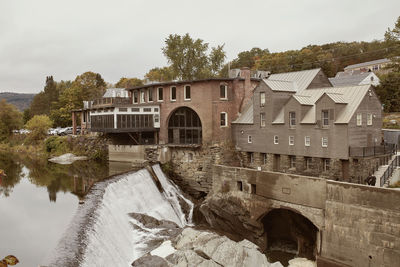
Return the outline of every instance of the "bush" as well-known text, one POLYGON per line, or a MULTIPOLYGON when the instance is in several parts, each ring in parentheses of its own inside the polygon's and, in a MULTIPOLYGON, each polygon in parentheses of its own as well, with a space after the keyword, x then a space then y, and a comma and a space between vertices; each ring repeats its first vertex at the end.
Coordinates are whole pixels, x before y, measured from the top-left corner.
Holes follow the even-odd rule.
POLYGON ((66 153, 70 151, 70 147, 65 137, 53 136, 51 136, 45 140, 44 145, 46 152, 59 155, 66 153))
POLYGON ((35 142, 39 140, 43 140, 47 135, 47 133, 49 129, 52 125, 53 124, 49 117, 45 115, 36 115, 26 123, 26 128, 31 131, 28 135, 28 137, 29 141, 33 141, 35 142))

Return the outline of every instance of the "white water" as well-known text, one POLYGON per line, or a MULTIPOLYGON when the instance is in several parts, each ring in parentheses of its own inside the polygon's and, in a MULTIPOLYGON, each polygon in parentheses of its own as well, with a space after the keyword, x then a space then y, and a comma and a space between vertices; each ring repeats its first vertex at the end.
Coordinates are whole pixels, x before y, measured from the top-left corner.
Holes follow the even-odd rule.
MULTIPOLYGON (((160 220, 168 220, 174 222, 181 227, 188 224, 184 214, 179 204, 178 197, 180 197, 192 207, 194 206, 189 200, 185 199, 177 188, 168 181, 157 164, 153 169, 157 175, 164 190, 163 195, 159 192, 150 174, 147 170, 143 170, 130 174, 107 186, 104 193, 102 200, 93 215, 95 218, 95 224, 90 228, 86 234, 87 239, 86 246, 81 266, 129 266, 133 261, 141 256, 145 253, 145 241, 153 239, 157 237, 158 229, 147 229, 139 222, 128 215, 133 212, 146 214, 160 220)), ((191 222, 191 215, 187 221, 191 222)))

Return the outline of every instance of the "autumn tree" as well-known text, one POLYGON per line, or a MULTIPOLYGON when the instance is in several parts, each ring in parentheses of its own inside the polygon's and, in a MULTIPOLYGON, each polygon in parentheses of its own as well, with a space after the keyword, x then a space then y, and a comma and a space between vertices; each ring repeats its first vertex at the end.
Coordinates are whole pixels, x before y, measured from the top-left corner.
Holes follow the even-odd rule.
POLYGON ((44 139, 47 135, 47 130, 51 127, 53 123, 48 116, 44 115, 35 115, 32 119, 27 122, 25 126, 30 132, 28 135, 29 140, 32 141, 36 141, 44 139))
POLYGON ((122 77, 115 85, 116 88, 129 88, 143 85, 143 81, 141 79, 135 78, 128 78, 122 77))
POLYGON ((166 67, 158 68, 160 67, 155 67, 145 74, 145 79, 148 79, 149 81, 162 82, 171 81, 175 79, 174 72, 171 67, 166 67))
POLYGON ((223 45, 211 49, 211 53, 207 54, 209 49, 208 45, 209 44, 200 39, 192 39, 187 33, 183 36, 172 34, 165 40, 165 47, 161 50, 166 57, 175 77, 184 80, 189 80, 207 78, 218 72, 225 58, 225 53, 223 50, 223 45))
POLYGON ((5 99, 0 100, 0 140, 3 141, 9 137, 11 135, 13 130, 20 129, 22 126, 22 114, 17 109, 14 105, 7 103, 5 99))

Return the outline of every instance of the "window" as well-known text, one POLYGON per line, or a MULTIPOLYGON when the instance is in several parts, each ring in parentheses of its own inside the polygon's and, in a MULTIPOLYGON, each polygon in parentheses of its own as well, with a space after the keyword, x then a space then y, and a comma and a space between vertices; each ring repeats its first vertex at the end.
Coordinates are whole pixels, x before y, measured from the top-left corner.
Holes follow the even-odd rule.
POLYGON ((328 138, 326 137, 322 137, 322 147, 328 147, 328 138))
POLYGON ((330 169, 330 159, 323 159, 323 171, 329 171, 330 169))
POLYGON ((310 146, 310 136, 305 136, 305 146, 310 146))
POLYGON ((176 101, 176 87, 174 86, 170 88, 170 100, 172 101, 176 101))
POLYGON ((131 108, 131 111, 134 112, 140 112, 140 108, 131 108))
POLYGON ((306 170, 310 170, 311 169, 312 159, 311 157, 306 157, 305 160, 305 168, 306 170))
POLYGON ((159 109, 158 108, 154 108, 154 112, 158 112, 159 109))
POLYGON ((360 112, 358 115, 357 113, 356 122, 357 126, 362 126, 362 115, 360 112))
POLYGON ((265 117, 265 113, 260 113, 260 125, 261 127, 265 127, 266 125, 265 117))
POLYGON ((267 163, 267 154, 265 153, 261 153, 263 161, 263 165, 266 165, 267 163))
POLYGON ((294 112, 289 112, 289 125, 290 127, 294 127, 296 124, 296 113, 294 112))
POLYGON ((154 122, 157 123, 159 122, 159 116, 160 115, 156 114, 154 116, 154 122))
POLYGON ((157 92, 158 96, 158 98, 157 96, 158 101, 163 101, 163 88, 159 87, 161 88, 158 88, 157 92))
POLYGON ((289 156, 290 164, 290 168, 295 169, 296 167, 296 157, 294 156, 289 156))
POLYGON ((153 100, 153 95, 152 97, 153 89, 151 88, 149 89, 148 90, 148 102, 152 102, 153 100))
POLYGON ((254 153, 252 152, 248 152, 248 159, 249 163, 254 163, 254 153))
POLYGON ((119 108, 119 112, 127 112, 127 108, 119 108))
POLYGON ((141 103, 145 103, 145 93, 146 92, 142 91, 140 93, 140 101, 141 103))
POLYGON ((138 91, 134 91, 133 96, 133 103, 138 103, 138 91))
POLYGON ((274 138, 274 144, 278 144, 279 143, 279 139, 277 135, 275 135, 274 138))
POLYGON ((248 143, 252 143, 252 136, 250 135, 248 135, 248 143))
POLYGON ((251 184, 251 189, 250 187, 251 191, 250 193, 252 194, 256 194, 256 184, 251 184))
POLYGON ((191 98, 191 86, 189 85, 185 85, 184 88, 184 99, 186 100, 190 100, 191 98))
POLYGON ((368 126, 372 125, 372 121, 373 117, 372 114, 367 114, 367 125, 370 125, 368 126))
POLYGON ((220 99, 227 99, 227 85, 222 84, 221 86, 220 84, 220 99))
POLYGON ((260 106, 263 107, 265 106, 265 92, 260 92, 260 106))
POLYGON ((151 112, 151 108, 143 108, 143 112, 151 112))
POLYGON ((329 111, 327 110, 322 110, 322 125, 325 126, 329 126, 329 111))
POLYGON ((242 182, 241 181, 237 181, 237 189, 240 191, 244 190, 243 189, 242 182))
POLYGON ((289 136, 289 145, 292 145, 290 146, 294 145, 294 136, 289 136))
POLYGON ((221 112, 220 115, 220 125, 221 127, 225 127, 228 126, 227 119, 227 113, 225 112, 221 112))

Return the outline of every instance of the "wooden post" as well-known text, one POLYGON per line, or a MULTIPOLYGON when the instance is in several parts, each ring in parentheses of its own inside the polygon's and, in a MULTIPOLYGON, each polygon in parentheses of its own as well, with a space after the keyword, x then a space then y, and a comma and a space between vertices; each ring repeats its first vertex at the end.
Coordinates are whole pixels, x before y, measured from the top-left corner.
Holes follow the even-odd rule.
POLYGON ((72 124, 73 132, 72 130, 73 135, 76 135, 77 127, 76 117, 76 113, 74 110, 72 113, 72 124))

